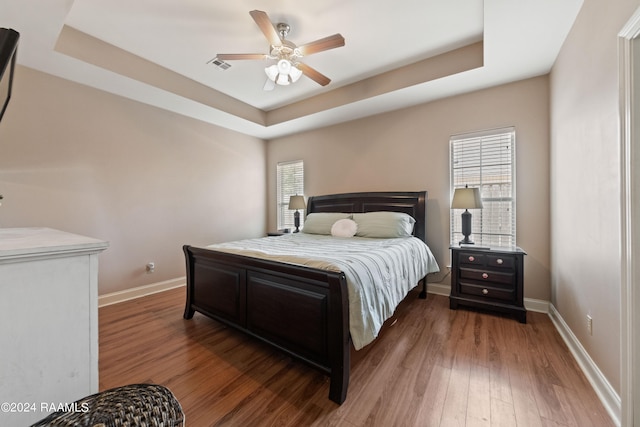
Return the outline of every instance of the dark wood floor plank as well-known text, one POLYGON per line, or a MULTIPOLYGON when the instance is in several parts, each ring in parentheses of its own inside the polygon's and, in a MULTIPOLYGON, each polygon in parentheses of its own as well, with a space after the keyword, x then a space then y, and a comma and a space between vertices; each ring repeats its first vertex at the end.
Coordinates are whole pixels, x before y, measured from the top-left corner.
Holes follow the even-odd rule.
POLYGON ((182 318, 185 291, 180 288, 100 308, 100 390, 140 382, 154 382, 169 387, 182 404, 189 427, 232 426, 338 426, 342 427, 401 426, 490 426, 513 425, 535 427, 585 425, 609 426, 613 424, 548 317, 539 313, 528 313, 528 324, 521 324, 510 317, 464 309, 449 310, 447 297, 429 295, 427 300, 420 300, 413 291, 375 342, 354 354, 347 402, 340 406, 328 400, 329 380, 325 375, 252 338, 199 314, 189 321, 182 318))

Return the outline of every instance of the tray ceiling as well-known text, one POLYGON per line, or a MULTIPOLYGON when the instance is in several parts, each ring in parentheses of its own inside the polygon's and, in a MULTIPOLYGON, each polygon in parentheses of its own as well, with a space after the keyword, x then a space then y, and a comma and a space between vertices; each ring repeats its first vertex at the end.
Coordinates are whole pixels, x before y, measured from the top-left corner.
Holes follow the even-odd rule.
POLYGON ((440 98, 548 73, 582 4, 582 0, 484 0, 365 0, 308 2, 242 0, 230 2, 195 0, 4 0, 0 6, 0 26, 13 28, 21 33, 18 62, 23 65, 70 80, 254 136, 267 139, 419 104, 440 98), (264 10, 274 23, 285 22, 292 27, 287 38, 299 45, 336 33, 344 35, 346 46, 307 56, 303 61, 333 80, 324 88, 305 76, 294 84, 264 91, 265 67, 275 61, 256 60, 228 61, 231 67, 223 71, 209 62, 219 53, 268 53, 269 45, 248 12, 255 9, 264 10))

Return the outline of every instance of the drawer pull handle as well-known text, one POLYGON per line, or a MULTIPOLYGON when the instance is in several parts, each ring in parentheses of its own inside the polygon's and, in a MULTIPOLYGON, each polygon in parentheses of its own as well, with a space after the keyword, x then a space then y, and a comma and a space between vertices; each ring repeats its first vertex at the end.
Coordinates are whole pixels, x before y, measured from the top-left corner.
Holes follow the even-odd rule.
POLYGON ((503 263, 503 259, 499 258, 498 260, 497 258, 497 263, 498 265, 502 265, 503 263))
POLYGON ((486 295, 490 292, 486 289, 482 289, 482 294, 484 295, 486 295))
POLYGON ((472 256, 469 256, 468 259, 471 263, 472 262, 476 259, 472 256))
POLYGON ((483 279, 486 279, 490 276, 486 273, 483 273, 482 276, 483 279))

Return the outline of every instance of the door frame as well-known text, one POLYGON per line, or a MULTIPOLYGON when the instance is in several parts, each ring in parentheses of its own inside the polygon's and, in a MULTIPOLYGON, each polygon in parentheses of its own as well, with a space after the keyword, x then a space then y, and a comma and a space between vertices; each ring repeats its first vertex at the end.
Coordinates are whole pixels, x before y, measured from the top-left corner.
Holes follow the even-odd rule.
POLYGON ((619 59, 620 110, 621 180, 621 327, 621 426, 640 426, 640 340, 636 338, 640 332, 640 246, 640 214, 640 75, 634 77, 635 72, 640 73, 640 8, 638 8, 618 35, 619 59))

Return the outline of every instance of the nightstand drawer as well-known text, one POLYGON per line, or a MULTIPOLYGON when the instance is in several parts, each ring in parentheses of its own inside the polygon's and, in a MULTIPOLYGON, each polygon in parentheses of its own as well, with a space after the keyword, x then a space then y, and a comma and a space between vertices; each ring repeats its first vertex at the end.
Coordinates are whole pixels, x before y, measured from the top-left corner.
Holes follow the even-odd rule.
POLYGON ((487 266, 503 269, 513 269, 515 266, 515 258, 512 256, 502 256, 486 255, 487 262, 487 266))
POLYGON ((460 295, 465 295, 466 294, 489 299, 500 300, 511 302, 515 300, 513 289, 499 288, 488 286, 483 286, 480 284, 475 284, 464 282, 460 282, 460 295))
POLYGON ((513 256, 507 255, 491 255, 491 254, 463 252, 459 254, 459 265, 467 265, 486 266, 501 269, 513 269, 515 266, 515 260, 513 256))
POLYGON ((465 268, 460 268, 459 273, 461 279, 469 279, 477 281, 484 282, 498 283, 508 285, 514 285, 515 281, 515 277, 513 273, 509 272, 503 272, 487 270, 481 270, 465 268))
POLYGON ((461 252, 458 257, 458 261, 460 264, 473 265, 478 265, 480 266, 485 265, 485 255, 476 253, 461 252))

